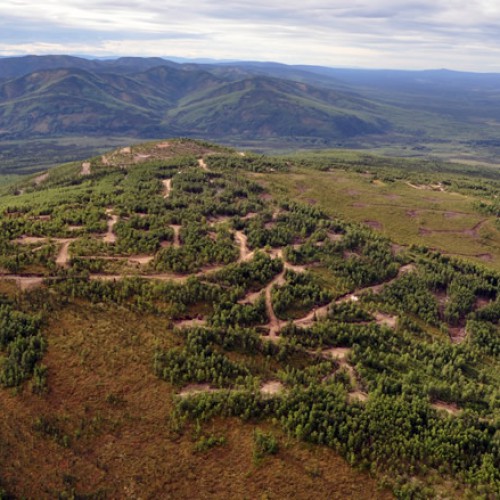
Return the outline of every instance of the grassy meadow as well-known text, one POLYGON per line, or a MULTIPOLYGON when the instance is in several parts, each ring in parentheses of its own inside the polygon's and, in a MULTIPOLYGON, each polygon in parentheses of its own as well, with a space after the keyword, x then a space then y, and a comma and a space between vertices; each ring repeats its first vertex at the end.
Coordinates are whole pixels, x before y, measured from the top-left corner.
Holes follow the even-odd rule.
POLYGON ((331 215, 366 224, 386 235, 398 245, 424 245, 447 254, 461 256, 500 270, 500 232, 495 223, 495 217, 479 213, 474 206, 477 199, 469 195, 432 189, 415 189, 410 181, 385 182, 374 178, 373 174, 336 169, 329 171, 320 171, 307 168, 297 168, 285 173, 254 174, 274 195, 284 198, 290 198, 318 206, 331 215))

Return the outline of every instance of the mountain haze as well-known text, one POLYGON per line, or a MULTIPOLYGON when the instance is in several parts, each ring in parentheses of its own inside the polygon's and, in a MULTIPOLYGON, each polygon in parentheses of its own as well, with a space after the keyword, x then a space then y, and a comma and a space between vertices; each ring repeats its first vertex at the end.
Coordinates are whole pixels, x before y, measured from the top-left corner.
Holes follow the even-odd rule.
POLYGON ((499 152, 498 127, 500 123, 500 75, 465 73, 446 71, 396 71, 345 69, 252 62, 197 64, 191 62, 182 64, 159 58, 130 57, 113 60, 92 60, 68 56, 28 56, 0 59, 0 140, 3 144, 3 170, 15 171, 29 159, 23 153, 28 141, 57 141, 51 145, 34 142, 39 166, 57 163, 50 156, 57 154, 57 161, 77 159, 111 146, 172 135, 216 140, 229 144, 257 148, 310 147, 327 146, 357 148, 373 148, 406 156, 436 154, 449 158, 461 155, 465 158, 494 160, 499 152), (81 143, 85 145, 81 155, 75 154, 81 143), (69 149, 64 142, 71 138, 75 141, 69 149))

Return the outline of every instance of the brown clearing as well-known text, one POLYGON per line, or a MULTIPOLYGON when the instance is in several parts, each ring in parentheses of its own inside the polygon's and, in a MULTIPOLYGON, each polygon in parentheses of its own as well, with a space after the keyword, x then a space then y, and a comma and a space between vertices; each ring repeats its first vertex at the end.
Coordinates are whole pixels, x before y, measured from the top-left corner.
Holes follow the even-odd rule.
POLYGON ((254 252, 250 251, 248 247, 247 240, 247 236, 241 231, 235 231, 235 238, 239 245, 240 253, 239 262, 242 262, 250 260, 253 258, 254 252))
POLYGON ((450 339, 453 344, 459 344, 463 342, 466 338, 467 336, 467 332, 465 326, 459 326, 457 327, 449 327, 449 333, 450 339))
POLYGON ((338 234, 329 232, 327 235, 328 239, 333 242, 338 242, 343 240, 344 236, 343 234, 338 234))
POLYGON ((62 244, 60 249, 56 258, 56 264, 59 266, 64 267, 68 267, 69 265, 70 257, 69 252, 69 248, 70 244, 75 240, 73 239, 69 239, 65 240, 57 240, 62 244))
POLYGON ((1 276, 1 280, 12 280, 21 291, 29 291, 41 287, 45 278, 43 277, 18 276, 18 275, 5 275, 1 276))
POLYGON ((446 191, 442 183, 438 183, 429 185, 416 185, 408 181, 405 183, 410 187, 414 189, 421 190, 430 190, 444 192, 446 191))
POLYGON ((367 225, 373 229, 378 230, 382 230, 382 225, 380 222, 371 220, 366 220, 362 222, 367 225))
POLYGON ((345 360, 347 356, 351 351, 351 348, 333 347, 335 348, 331 348, 324 350, 321 352, 322 356, 332 358, 330 359, 345 360))
POLYGON ((20 237, 13 240, 12 239, 12 243, 29 245, 34 244, 45 243, 49 241, 49 239, 44 237, 36 237, 26 236, 24 235, 20 237))
POLYGON ((91 174, 91 163, 89 162, 83 162, 81 166, 81 170, 80 175, 82 176, 86 176, 91 174))
POLYGON ((80 259, 92 260, 115 261, 122 261, 127 262, 130 264, 134 264, 145 265, 151 262, 154 258, 154 256, 148 255, 140 255, 122 256, 118 255, 110 256, 102 255, 104 256, 79 256, 80 259))
POLYGON ((271 292, 274 285, 280 286, 285 283, 285 268, 283 271, 269 283, 265 289, 266 312, 269 319, 269 323, 265 327, 269 328, 269 333, 268 335, 271 340, 277 340, 281 328, 280 321, 274 311, 272 304, 271 292))
POLYGON ((244 220, 248 220, 254 218, 258 216, 258 213, 254 212, 250 212, 245 215, 245 216, 240 219, 244 220))
POLYGON ((203 158, 199 158, 201 159, 198 159, 198 164, 200 168, 206 171, 209 171, 208 167, 204 159, 203 158))
POLYGON ((163 198, 165 198, 165 199, 169 197, 172 189, 172 179, 164 179, 166 180, 162 180, 162 185, 163 183, 164 189, 163 198))
MULTIPOLYGON (((484 224, 488 222, 488 219, 483 219, 477 223, 469 229, 458 230, 454 229, 430 229, 422 227, 419 228, 419 235, 428 235, 445 233, 452 234, 456 234, 470 236, 475 238, 479 236, 479 231, 484 224)), ((485 253, 481 255, 486 255, 485 253)))
POLYGON ((187 328, 202 327, 206 325, 206 320, 197 318, 192 318, 194 319, 189 319, 177 321, 174 322, 176 328, 187 328))
POLYGON ((263 383, 260 389, 261 394, 265 395, 266 396, 274 396, 280 394, 284 391, 284 387, 282 383, 278 381, 270 381, 263 383))
MULTIPOLYGON (((195 453, 191 427, 179 435, 170 431, 169 419, 174 393, 171 385, 157 378, 150 366, 158 340, 170 342, 168 337, 156 333, 165 331, 165 320, 144 314, 136 315, 119 309, 120 323, 108 312, 99 312, 89 306, 73 305, 55 314, 47 327, 49 346, 43 363, 48 366, 50 393, 41 397, 28 390, 15 394, 11 391, 0 391, 0 401, 4 417, 0 421, 2 484, 17 497, 49 499, 66 490, 65 477, 73 478, 78 495, 104 495, 109 498, 199 498, 202 491, 205 499, 256 498, 264 497, 308 499, 313 490, 315 498, 393 498, 388 491, 380 491, 369 476, 353 469, 329 448, 297 442, 289 437, 277 455, 267 458, 264 467, 255 467, 253 460, 254 425, 234 419, 215 419, 204 432, 226 437, 226 444, 203 453, 195 453), (53 439, 33 432, 33 423, 41 416, 69 439, 69 447, 58 446, 53 439)), ((264 428, 284 440, 280 431, 266 423, 264 428)))
POLYGON ((181 389, 178 395, 179 397, 184 398, 203 393, 214 392, 218 389, 213 388, 208 384, 190 384, 181 389))
POLYGON ((41 184, 48 179, 49 175, 48 171, 47 173, 44 173, 36 177, 35 176, 34 182, 37 186, 41 184))
POLYGON ((441 410, 446 412, 451 415, 456 415, 460 413, 461 411, 459 407, 456 404, 452 403, 448 403, 441 401, 436 401, 432 403, 431 402, 431 407, 437 410, 441 410))
POLYGON ((182 226, 180 225, 171 224, 170 227, 173 229, 174 233, 174 237, 173 246, 176 247, 180 247, 181 244, 180 239, 180 230, 182 226))
POLYGON ((377 324, 382 326, 386 326, 390 328, 395 329, 397 324, 398 317, 379 312, 375 312, 374 315, 377 324))
POLYGON ((112 209, 106 209, 106 212, 105 212, 108 217, 107 226, 107 232, 105 236, 103 237, 103 241, 111 244, 116 242, 116 236, 113 231, 113 229, 115 225, 118 221, 119 219, 117 215, 112 214, 112 209))
POLYGON ((260 291, 254 292, 250 292, 244 297, 238 301, 238 303, 243 304, 255 304, 262 294, 262 290, 260 291))

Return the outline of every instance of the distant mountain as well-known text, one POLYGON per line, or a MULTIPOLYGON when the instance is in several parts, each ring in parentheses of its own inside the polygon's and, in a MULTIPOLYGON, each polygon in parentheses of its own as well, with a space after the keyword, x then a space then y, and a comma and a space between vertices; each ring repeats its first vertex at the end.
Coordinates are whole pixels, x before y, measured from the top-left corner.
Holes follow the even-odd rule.
POLYGON ((259 137, 303 137, 314 136, 324 138, 334 137, 338 138, 349 137, 361 134, 383 133, 390 128, 389 122, 381 118, 377 113, 377 106, 357 96, 325 89, 321 89, 301 83, 259 76, 225 84, 209 90, 201 94, 188 96, 176 108, 169 111, 166 123, 173 123, 179 129, 189 130, 193 135, 206 134, 209 130, 212 136, 219 137, 235 135, 246 138, 259 137))
POLYGON ((168 135, 194 136, 228 142, 276 140, 297 145, 315 143, 357 147, 361 144, 403 145, 411 149, 422 150, 422 144, 442 142, 498 146, 500 119, 500 75, 464 73, 447 71, 402 71, 339 69, 314 66, 288 66, 283 64, 254 62, 178 63, 159 58, 125 57, 111 60, 89 59, 67 56, 27 56, 0 59, 0 140, 21 140, 86 136, 101 137, 156 138, 168 135))
MULTIPOLYGON (((166 64, 158 65, 162 60, 152 59, 123 58, 115 61, 90 61, 66 57, 25 58, 26 66, 56 66, 59 59, 62 67, 39 70, 0 83, 0 139, 18 139, 64 135, 81 135, 124 134, 141 137, 177 134, 190 136, 259 138, 280 137, 316 137, 325 139, 350 137, 362 134, 383 133, 390 129, 390 122, 382 116, 382 108, 351 92, 343 92, 300 82, 242 72, 240 79, 235 78, 233 70, 224 67, 215 72, 211 66, 166 64), (83 69, 67 67, 82 62, 83 69)), ((0 61, 6 64, 8 75, 21 70, 17 62, 0 61)))

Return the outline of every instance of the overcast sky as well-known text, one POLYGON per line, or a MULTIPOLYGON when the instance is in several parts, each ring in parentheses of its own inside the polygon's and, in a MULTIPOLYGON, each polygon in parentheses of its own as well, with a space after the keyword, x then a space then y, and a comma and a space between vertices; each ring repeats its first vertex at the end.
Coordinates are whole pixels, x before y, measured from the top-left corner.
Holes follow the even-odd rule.
POLYGON ((496 0, 271 0, 229 1, 197 0, 0 0, 0 55, 49 54, 80 54, 100 57, 125 55, 277 61, 292 64, 315 64, 331 66, 414 69, 443 68, 488 72, 500 72, 500 2, 496 0))

